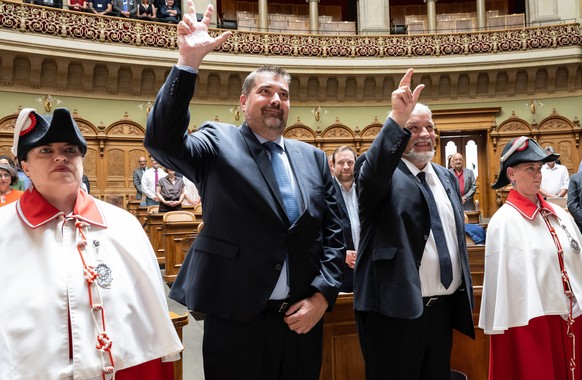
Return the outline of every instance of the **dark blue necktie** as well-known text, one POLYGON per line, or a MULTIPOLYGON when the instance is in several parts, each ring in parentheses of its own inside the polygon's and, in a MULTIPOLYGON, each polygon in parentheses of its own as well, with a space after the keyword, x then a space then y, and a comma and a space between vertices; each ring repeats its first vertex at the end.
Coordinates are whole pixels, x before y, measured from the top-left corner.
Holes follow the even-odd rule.
POLYGON ((284 152, 281 146, 273 142, 267 142, 263 144, 271 151, 271 163, 282 198, 285 211, 291 224, 293 224, 300 214, 299 205, 292 186, 291 179, 285 167, 283 160, 281 156, 284 152))
POLYGON ((443 228, 435 199, 431 190, 425 178, 426 174, 424 171, 417 174, 417 176, 426 191, 425 194, 428 198, 428 203, 430 214, 431 228, 436 244, 440 263, 441 281, 444 287, 448 289, 452 281, 452 264, 443 228))

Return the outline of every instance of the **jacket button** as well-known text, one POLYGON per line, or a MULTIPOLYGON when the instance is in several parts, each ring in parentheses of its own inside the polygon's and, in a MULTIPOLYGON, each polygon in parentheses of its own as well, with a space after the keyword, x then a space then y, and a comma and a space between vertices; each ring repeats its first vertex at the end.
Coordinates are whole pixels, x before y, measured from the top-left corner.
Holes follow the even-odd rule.
POLYGON ((281 271, 282 269, 282 265, 278 264, 275 266, 275 268, 277 271, 281 271))
POLYGON ((293 233, 293 229, 292 231, 291 229, 287 231, 288 235, 293 235, 294 231, 293 233))
POLYGON ((428 240, 428 235, 424 235, 423 237, 425 241, 428 240))

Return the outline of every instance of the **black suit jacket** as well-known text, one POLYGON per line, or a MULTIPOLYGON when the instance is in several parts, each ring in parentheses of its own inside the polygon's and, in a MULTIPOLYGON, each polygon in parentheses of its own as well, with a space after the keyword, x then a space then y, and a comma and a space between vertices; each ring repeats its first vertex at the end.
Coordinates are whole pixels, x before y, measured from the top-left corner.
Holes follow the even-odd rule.
MULTIPOLYGON (((419 268, 430 231, 430 216, 427 202, 421 190, 421 185, 401 159, 410 137, 410 132, 402 129, 392 120, 388 119, 363 159, 358 175, 359 205, 361 232, 355 275, 354 300, 356 310, 377 312, 390 317, 406 319, 417 319, 424 310, 420 281, 419 268)), ((464 233, 464 220, 457 180, 452 173, 440 165, 432 164, 449 197, 455 216, 455 223, 458 234, 458 243, 463 279, 461 286, 454 295, 454 317, 453 326, 466 335, 474 337, 474 330, 472 314, 473 302, 473 292, 464 233)))
POLYGON ((144 144, 149 152, 163 165, 178 171, 195 183, 204 206, 204 226, 187 255, 169 296, 192 309, 218 317, 245 322, 254 319, 262 311, 274 288, 286 257, 289 261, 290 301, 295 302, 319 292, 333 305, 340 287, 344 246, 335 191, 325 152, 299 141, 285 139, 285 148, 301 194, 301 215, 293 225, 289 224, 267 152, 245 122, 241 127, 209 121, 189 136, 187 129, 189 119, 188 106, 193 94, 196 75, 174 67, 159 93, 149 117, 144 144))
POLYGON ((567 207, 569 211, 573 217, 579 229, 582 231, 582 173, 574 173, 570 178, 567 200, 567 207))
MULTIPOLYGON (((341 184, 334 178, 333 183, 335 187, 340 208, 340 213, 342 229, 346 248, 346 250, 353 250, 355 249, 352 235, 351 224, 347 207, 342 195, 341 184)), ((354 270, 345 263, 345 254, 344 257, 343 270, 344 272, 342 285, 340 289, 341 292, 353 292, 353 284, 354 270)))

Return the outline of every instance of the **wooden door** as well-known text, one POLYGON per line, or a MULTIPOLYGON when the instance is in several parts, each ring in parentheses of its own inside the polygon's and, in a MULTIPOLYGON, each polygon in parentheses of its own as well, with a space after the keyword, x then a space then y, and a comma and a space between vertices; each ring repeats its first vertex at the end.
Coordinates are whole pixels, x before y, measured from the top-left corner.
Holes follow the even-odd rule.
POLYGON ((448 157, 455 153, 463 154, 465 167, 473 170, 476 178, 477 188, 474 199, 479 200, 480 208, 487 211, 487 205, 483 202, 487 202, 487 197, 481 196, 481 192, 489 190, 489 186, 487 182, 489 177, 487 161, 487 139, 486 131, 480 130, 474 131, 448 132, 441 132, 439 143, 440 147, 440 162, 446 167, 448 163, 448 157))

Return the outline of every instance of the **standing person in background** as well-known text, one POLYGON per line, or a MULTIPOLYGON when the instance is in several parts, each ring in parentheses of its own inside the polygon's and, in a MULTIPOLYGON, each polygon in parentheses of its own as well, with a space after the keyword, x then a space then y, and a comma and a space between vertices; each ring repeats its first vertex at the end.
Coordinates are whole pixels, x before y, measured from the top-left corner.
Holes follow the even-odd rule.
POLYGON ((334 184, 337 192, 341 197, 338 196, 338 202, 340 206, 342 222, 342 226, 346 248, 344 273, 341 292, 353 292, 353 273, 357 255, 357 250, 360 234, 360 225, 358 211, 358 204, 356 184, 354 180, 354 167, 356 159, 356 154, 354 150, 347 146, 341 146, 336 149, 332 155, 332 172, 335 178, 334 184))
POLYGON ((199 193, 194 183, 187 178, 183 176, 184 186, 184 204, 187 205, 197 206, 200 202, 200 198, 199 193))
POLYGON ((178 359, 182 346, 170 318, 164 287, 156 257, 143 229, 135 217, 120 208, 94 198, 80 189, 87 144, 69 111, 63 108, 55 109, 52 118, 47 120, 31 108, 21 110, 15 124, 13 151, 32 182, 31 187, 16 202, 0 208, 0 276, 5 286, 19 292, 3 292, 1 296, 0 321, 0 379, 68 379, 173 380, 173 361, 178 359))
POLYGON ((144 202, 146 206, 159 205, 159 199, 157 195, 157 186, 160 179, 164 178, 167 174, 159 165, 156 159, 154 159, 150 154, 149 158, 152 166, 144 172, 141 182, 141 189, 144 196, 145 194, 145 198, 144 202))
POLYGON ((354 303, 358 332, 365 362, 367 380, 403 380, 450 379, 450 360, 454 328, 474 339, 473 315, 473 293, 464 228, 464 220, 457 180, 451 172, 442 166, 432 163, 436 141, 432 113, 428 107, 417 102, 424 85, 418 85, 413 92, 410 87, 414 70, 410 68, 391 97, 392 109, 384 125, 366 153, 357 175, 361 232, 354 280, 354 303))
POLYGON ((539 192, 543 176, 542 163, 556 160, 559 155, 546 153, 535 140, 522 136, 508 142, 502 151, 499 175, 492 189, 500 189, 511 183, 512 187, 503 206, 496 211, 488 224, 485 257, 485 273, 479 325, 490 338, 489 380, 505 379, 518 380, 542 379, 547 380, 582 380, 582 372, 577 364, 582 360, 582 347, 579 343, 582 336, 582 322, 580 304, 582 297, 582 266, 581 253, 582 235, 569 214, 559 206, 545 201, 539 192))
POLYGON ((476 191, 476 179, 473 170, 464 167, 464 162, 463 157, 459 152, 452 155, 451 162, 453 166, 449 170, 454 174, 458 181, 463 209, 465 211, 470 211, 475 210, 474 195, 476 191))
POLYGON ((319 380, 322 358, 323 314, 334 305, 341 283, 344 247, 336 195, 326 155, 323 151, 303 142, 282 138, 290 110, 290 75, 279 66, 263 66, 250 73, 243 83, 239 103, 246 119, 240 127, 216 122, 205 122, 192 134, 188 133, 189 116, 188 107, 193 95, 198 71, 205 56, 226 41, 232 33, 228 31, 212 38, 208 33, 213 7, 209 4, 201 22, 197 21, 193 2, 189 0, 187 13, 177 27, 179 53, 177 65, 173 67, 159 93, 149 116, 144 143, 148 150, 167 167, 176 170, 192 180, 200 191, 205 211, 203 215, 204 227, 195 240, 182 265, 169 296, 193 310, 205 313, 203 348, 205 380, 243 379, 248 380, 319 380))
POLYGON ((156 189, 156 194, 159 201, 159 212, 177 211, 182 209, 182 202, 185 196, 184 185, 182 178, 176 176, 176 172, 170 169, 167 169, 167 176, 160 179, 158 182, 156 189))
MULTIPOLYGON (((545 163, 542 168, 542 181, 540 191, 539 189, 541 195, 546 198, 557 197, 563 197, 567 195, 569 183, 569 173, 567 168, 557 162, 558 160, 544 162, 545 163)), ((551 146, 545 148, 546 153, 552 156, 559 157, 551 146)))
POLYGON ((133 170, 133 183, 136 190, 136 200, 141 200, 140 206, 145 206, 146 204, 143 193, 142 188, 142 180, 143 176, 147 169, 147 159, 143 156, 138 157, 138 163, 139 167, 133 170))

